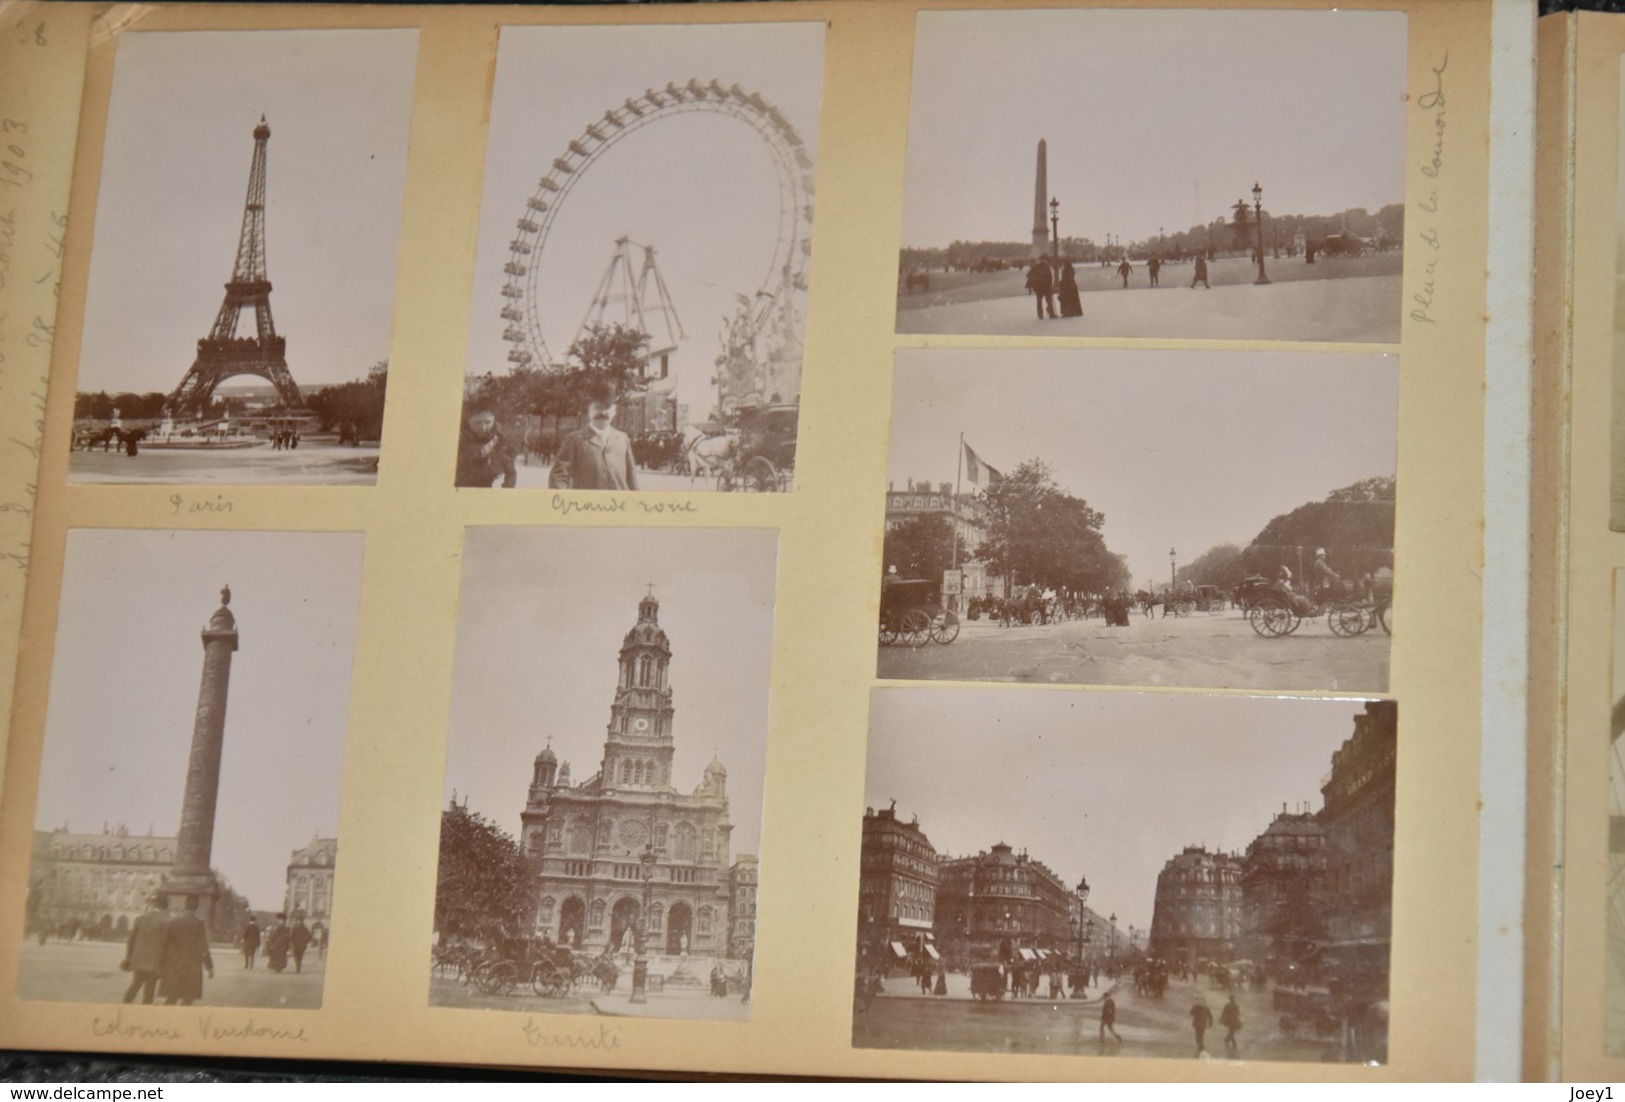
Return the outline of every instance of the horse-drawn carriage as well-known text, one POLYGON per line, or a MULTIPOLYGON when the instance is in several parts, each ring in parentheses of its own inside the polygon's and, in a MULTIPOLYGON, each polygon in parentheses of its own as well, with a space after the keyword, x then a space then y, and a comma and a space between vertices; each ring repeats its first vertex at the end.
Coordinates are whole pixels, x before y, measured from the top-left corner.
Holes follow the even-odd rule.
POLYGON ((483 994, 507 996, 527 987, 538 996, 557 998, 567 996, 582 982, 593 980, 603 991, 612 989, 620 971, 607 956, 593 956, 544 939, 513 937, 493 937, 481 944, 477 942, 451 946, 435 954, 436 969, 454 969, 460 980, 483 994))
POLYGON ((790 489, 794 470, 799 409, 797 404, 775 404, 741 409, 726 425, 692 426, 675 468, 680 470, 686 467, 691 476, 714 476, 719 491, 777 492, 790 489))
POLYGON ((1297 592, 1282 583, 1251 584, 1247 592, 1248 620, 1254 631, 1262 637, 1284 637, 1296 631, 1305 619, 1314 619, 1325 612, 1330 630, 1338 636, 1353 637, 1380 626, 1386 635, 1392 633, 1391 585, 1357 586, 1347 580, 1310 597, 1297 592))
POLYGON ((932 641, 943 644, 952 643, 959 633, 959 622, 956 612, 942 605, 937 584, 927 580, 888 580, 882 587, 879 624, 879 641, 883 646, 896 643, 918 648, 932 641))

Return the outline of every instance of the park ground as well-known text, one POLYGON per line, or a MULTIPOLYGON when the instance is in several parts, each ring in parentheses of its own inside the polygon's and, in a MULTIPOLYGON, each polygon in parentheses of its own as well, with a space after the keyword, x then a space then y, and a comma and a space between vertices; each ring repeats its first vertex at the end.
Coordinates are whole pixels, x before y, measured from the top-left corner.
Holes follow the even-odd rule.
MULTIPOLYGON (((49 940, 43 947, 32 938, 24 942, 19 963, 18 995, 22 1000, 57 1001, 112 1004, 120 1002, 131 977, 120 969, 125 947, 123 942, 49 940)), ((198 1006, 289 1009, 315 1009, 321 1006, 326 963, 315 949, 306 952, 302 972, 294 973, 291 957, 286 972, 270 972, 261 953, 254 969, 245 969, 241 951, 231 945, 216 944, 210 947, 215 973, 212 979, 205 975, 203 996, 198 1006)))
POLYGON ((1390 639, 1379 627, 1352 638, 1334 635, 1324 616, 1304 620, 1296 633, 1276 639, 1255 634, 1243 611, 1232 609, 1214 617, 1200 612, 1188 618, 1160 617, 1151 618, 1133 612, 1128 627, 1112 628, 1099 618, 1003 628, 985 619, 963 621, 957 640, 947 644, 928 643, 919 648, 887 644, 878 647, 877 677, 898 680, 948 680, 1155 687, 1376 692, 1388 691, 1390 639))
POLYGON ((898 333, 1026 336, 1265 340, 1362 343, 1398 343, 1402 317, 1402 254, 1393 252, 1362 257, 1318 259, 1312 267, 1299 258, 1265 261, 1271 284, 1254 285, 1258 267, 1244 256, 1213 261, 1208 269, 1211 288, 1192 287, 1193 263, 1165 263, 1156 288, 1151 287, 1145 264, 1136 262, 1126 290, 1116 270, 1077 265, 1083 316, 1039 320, 1022 269, 991 273, 931 272, 931 291, 899 291, 896 326, 898 333))
POLYGON ((69 457, 69 481, 75 483, 121 483, 226 484, 371 485, 376 482, 379 456, 378 447, 355 447, 308 438, 297 449, 275 450, 268 441, 254 447, 188 450, 138 447, 138 455, 131 457, 118 450, 72 451, 69 457))
POLYGON ((1268 991, 1241 990, 1236 993, 1242 1021, 1234 1054, 1226 1051, 1224 1029, 1216 1024, 1228 993, 1211 988, 1205 980, 1171 980, 1162 999, 1138 995, 1127 981, 1111 990, 1117 1009, 1116 1029, 1121 1041, 1099 1036, 1103 992, 1089 991, 1088 999, 1004 999, 996 1002, 973 1000, 966 975, 950 973, 947 997, 922 995, 908 977, 893 978, 867 1008, 855 1006, 852 1039, 855 1047, 1074 1055, 1321 1062, 1337 1059, 1337 1039, 1286 1029, 1268 991), (1206 1001, 1216 1021, 1205 1037, 1205 1052, 1198 1055, 1189 1011, 1198 998, 1206 1001))

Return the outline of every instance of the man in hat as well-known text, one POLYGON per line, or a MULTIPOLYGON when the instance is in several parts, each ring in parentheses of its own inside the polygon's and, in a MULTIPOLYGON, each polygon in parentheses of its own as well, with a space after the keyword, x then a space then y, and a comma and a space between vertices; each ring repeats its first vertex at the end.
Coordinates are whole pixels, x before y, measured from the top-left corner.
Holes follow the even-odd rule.
POLYGON ((588 386, 587 425, 562 441, 549 475, 549 487, 554 489, 633 490, 638 489, 629 436, 613 427, 617 398, 613 385, 604 380, 596 380, 588 386))
POLYGON ((1054 319, 1056 315, 1054 292, 1054 280, 1048 259, 1041 256, 1034 260, 1027 273, 1025 289, 1034 295, 1038 319, 1043 320, 1048 312, 1049 319, 1054 319))
POLYGON ((139 990, 144 1004, 152 1004, 164 962, 165 931, 168 923, 167 898, 161 893, 156 893, 148 899, 148 910, 136 918, 132 924, 121 968, 132 973, 132 979, 123 997, 123 1003, 132 1003, 139 990))
POLYGON ((253 914, 249 914, 243 930, 241 940, 245 969, 254 969, 255 960, 261 939, 261 931, 253 914))
POLYGON ((1315 560, 1311 571, 1317 591, 1323 595, 1334 589, 1341 581, 1341 576, 1329 567, 1327 560, 1327 554, 1324 548, 1317 548, 1315 554, 1315 560))
POLYGON ((198 914, 199 898, 195 895, 188 895, 182 912, 170 918, 164 934, 164 953, 161 990, 167 1005, 191 1005, 202 996, 204 969, 212 981, 214 972, 205 922, 198 914))
POLYGON ((311 941, 313 935, 305 923, 302 915, 296 914, 294 924, 290 932, 290 946, 295 966, 296 973, 302 972, 302 963, 305 952, 311 941))

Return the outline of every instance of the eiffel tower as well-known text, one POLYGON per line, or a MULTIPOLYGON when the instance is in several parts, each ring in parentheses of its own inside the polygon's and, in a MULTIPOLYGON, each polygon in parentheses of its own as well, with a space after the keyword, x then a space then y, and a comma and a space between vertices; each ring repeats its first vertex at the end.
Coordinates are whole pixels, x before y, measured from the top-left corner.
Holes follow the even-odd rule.
POLYGON ((305 403, 285 361, 285 339, 276 333, 268 296, 272 288, 266 272, 265 227, 266 149, 271 131, 263 116, 253 132, 255 142, 239 242, 232 277, 225 285, 225 296, 209 335, 197 342, 197 357, 167 402, 166 411, 172 416, 199 416, 220 384, 230 377, 247 374, 264 378, 274 386, 284 406, 301 411, 305 403), (238 321, 245 308, 253 308, 257 336, 237 337, 238 321))

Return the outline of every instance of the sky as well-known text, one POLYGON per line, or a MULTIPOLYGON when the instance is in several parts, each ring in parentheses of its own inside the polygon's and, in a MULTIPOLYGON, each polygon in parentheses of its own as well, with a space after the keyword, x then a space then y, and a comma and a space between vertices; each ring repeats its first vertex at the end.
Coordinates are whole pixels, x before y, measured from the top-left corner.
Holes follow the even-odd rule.
MULTIPOLYGON (((120 34, 97 209, 78 389, 92 391, 172 392, 196 357, 196 342, 209 334, 233 271, 254 147, 253 131, 263 114, 272 132, 267 149, 266 245, 271 311, 295 382, 302 387, 356 379, 388 355, 417 35, 413 30, 135 32, 120 34)), ((254 334, 253 315, 239 320, 239 336, 254 334)))
MULTIPOLYGON (((621 235, 656 249, 656 261, 686 335, 672 359, 679 401, 689 403, 691 420, 703 420, 715 397, 710 382, 726 319, 735 313, 738 294, 752 295, 768 281, 781 219, 778 178, 767 144, 743 121, 711 112, 670 117, 630 134, 602 155, 563 202, 543 249, 530 258, 544 337, 553 356, 561 359, 581 326, 621 235)), ((711 81, 756 92, 786 116, 816 163, 824 26, 815 22, 674 27, 507 27, 502 31, 492 103, 467 367, 471 376, 509 370, 501 294, 516 223, 555 158, 610 108, 671 82, 711 81)))
POLYGON ((467 797, 469 807, 516 837, 536 755, 550 743, 561 763, 570 762, 573 784, 585 782, 599 770, 616 688, 620 645, 637 620, 637 607, 651 583, 673 654, 668 673, 674 704, 672 785, 684 794, 696 788, 714 754, 727 768, 733 855, 758 853, 766 747, 777 532, 751 529, 538 529, 475 527, 466 532, 444 799, 467 797))
POLYGON ((1006 474, 1034 456, 1051 464, 1057 484, 1105 514, 1103 537, 1112 553, 1127 555, 1135 586, 1167 581, 1171 548, 1182 565, 1219 543, 1247 545, 1272 518, 1364 478, 1395 475, 1397 451, 1397 358, 1391 356, 1207 351, 936 349, 897 352, 888 478, 897 490, 910 479, 953 483, 959 432, 980 458, 1006 474))
POLYGON ((230 584, 240 643, 231 666, 212 863, 257 910, 281 910, 289 856, 316 836, 336 836, 360 585, 363 537, 353 534, 75 530, 69 531, 35 826, 94 833, 124 825, 132 835, 174 836, 178 829, 204 655, 200 633, 218 607, 220 586, 230 584))
POLYGON ((883 810, 895 797, 897 814, 906 821, 914 816, 941 856, 973 856, 1002 841, 1048 865, 1069 887, 1085 877, 1091 886, 1089 906, 1100 914, 1117 913, 1119 927, 1150 928, 1157 873, 1188 844, 1241 853, 1281 810, 1321 809, 1320 783, 1330 770, 1332 753, 1351 735, 1363 701, 1100 692, 914 688, 875 690, 872 696, 865 804, 883 810))
POLYGON ((1402 13, 1172 10, 922 12, 917 25, 902 241, 905 246, 942 247, 954 240, 1030 241, 1037 142, 1047 140, 1049 194, 1060 200, 1060 234, 1101 240, 1110 232, 1127 242, 1229 216, 1230 205, 1261 183, 1265 210, 1319 215, 1402 202, 1406 20, 1402 13))

